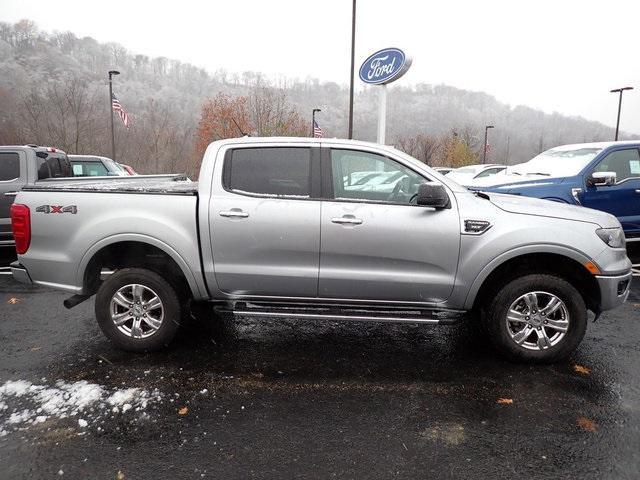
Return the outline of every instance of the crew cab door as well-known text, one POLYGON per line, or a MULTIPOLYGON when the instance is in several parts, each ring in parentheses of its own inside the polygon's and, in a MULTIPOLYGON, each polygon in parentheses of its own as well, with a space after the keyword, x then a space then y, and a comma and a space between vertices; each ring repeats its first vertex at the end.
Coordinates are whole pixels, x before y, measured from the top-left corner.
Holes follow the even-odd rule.
POLYGON ((432 180, 396 160, 382 154, 339 146, 339 148, 323 148, 323 195, 330 198, 322 203, 319 297, 330 299, 434 303, 443 301, 449 297, 453 289, 460 247, 460 223, 455 199, 451 193, 451 208, 437 210, 415 204, 419 184, 432 180), (378 178, 370 177, 368 181, 349 184, 348 179, 358 176, 353 173, 362 172, 380 172, 378 178))
POLYGON ((320 218, 319 183, 319 144, 315 148, 307 143, 302 146, 266 146, 244 145, 226 150, 221 170, 217 164, 209 207, 211 245, 216 283, 223 293, 250 296, 316 297, 317 292, 319 261, 320 218))
POLYGON ((607 212, 617 217, 623 227, 627 236, 640 234, 640 151, 636 148, 629 148, 614 151, 608 154, 586 175, 584 192, 580 199, 583 206, 607 212), (589 176, 595 172, 615 172, 617 177, 615 185, 605 185, 591 186, 588 181, 589 176))
POLYGON ((12 243, 11 221, 10 216, 10 209, 15 197, 15 193, 23 187, 26 182, 26 155, 21 151, 0 151, 0 245, 12 243))

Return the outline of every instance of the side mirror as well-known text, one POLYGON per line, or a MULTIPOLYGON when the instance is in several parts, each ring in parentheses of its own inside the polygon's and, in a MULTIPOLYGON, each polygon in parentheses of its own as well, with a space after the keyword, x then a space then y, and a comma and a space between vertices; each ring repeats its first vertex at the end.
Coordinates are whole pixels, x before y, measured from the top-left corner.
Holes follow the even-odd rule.
POLYGON ((593 172, 589 177, 587 182, 589 186, 610 186, 615 185, 617 180, 617 176, 615 172, 593 172))
POLYGON ((417 205, 432 207, 438 209, 450 208, 450 199, 443 185, 438 183, 430 182, 420 184, 419 187, 417 197, 417 205))

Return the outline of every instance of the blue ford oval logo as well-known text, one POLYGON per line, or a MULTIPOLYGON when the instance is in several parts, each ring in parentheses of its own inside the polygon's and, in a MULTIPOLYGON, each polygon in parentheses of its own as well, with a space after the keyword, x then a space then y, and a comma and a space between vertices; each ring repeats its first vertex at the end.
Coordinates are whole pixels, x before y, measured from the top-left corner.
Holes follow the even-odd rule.
POLYGON ((397 48, 387 48, 374 53, 365 60, 361 66, 359 72, 359 76, 362 81, 369 84, 386 84, 398 79, 407 71, 411 63, 410 59, 407 59, 403 51, 397 48))

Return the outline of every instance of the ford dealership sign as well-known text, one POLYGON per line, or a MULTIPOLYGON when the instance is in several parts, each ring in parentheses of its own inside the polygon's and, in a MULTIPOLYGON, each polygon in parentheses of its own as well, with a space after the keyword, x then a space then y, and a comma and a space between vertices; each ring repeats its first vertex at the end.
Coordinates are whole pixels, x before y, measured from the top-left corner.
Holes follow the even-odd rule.
POLYGON ((387 48, 374 53, 365 60, 359 70, 359 76, 362 81, 368 84, 373 84, 380 85, 389 83, 396 80, 405 74, 411 64, 411 59, 408 59, 403 51, 397 48, 387 48))

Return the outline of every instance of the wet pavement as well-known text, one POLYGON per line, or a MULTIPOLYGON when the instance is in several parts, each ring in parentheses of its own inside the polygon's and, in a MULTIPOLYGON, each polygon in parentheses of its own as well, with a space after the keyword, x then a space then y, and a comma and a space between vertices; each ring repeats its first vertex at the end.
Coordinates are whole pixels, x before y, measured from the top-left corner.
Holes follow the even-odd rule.
POLYGON ((101 334, 94 319, 92 299, 69 311, 62 306, 65 293, 13 283, 10 277, 0 275, 0 382, 5 394, 0 400, 0 478, 144 479, 149 478, 488 478, 639 478, 640 467, 640 282, 635 286, 628 304, 589 325, 584 342, 571 359, 548 367, 512 364, 495 355, 479 332, 469 324, 441 327, 285 320, 238 320, 233 336, 215 340, 198 324, 184 330, 170 350, 152 354, 130 354, 115 350, 101 334), (41 397, 44 391, 66 405, 80 401, 67 391, 71 384, 99 390, 97 399, 84 409, 52 411, 41 397), (148 405, 127 409, 112 399, 127 392, 150 395, 148 405), (11 397, 7 384, 16 389, 11 397))

